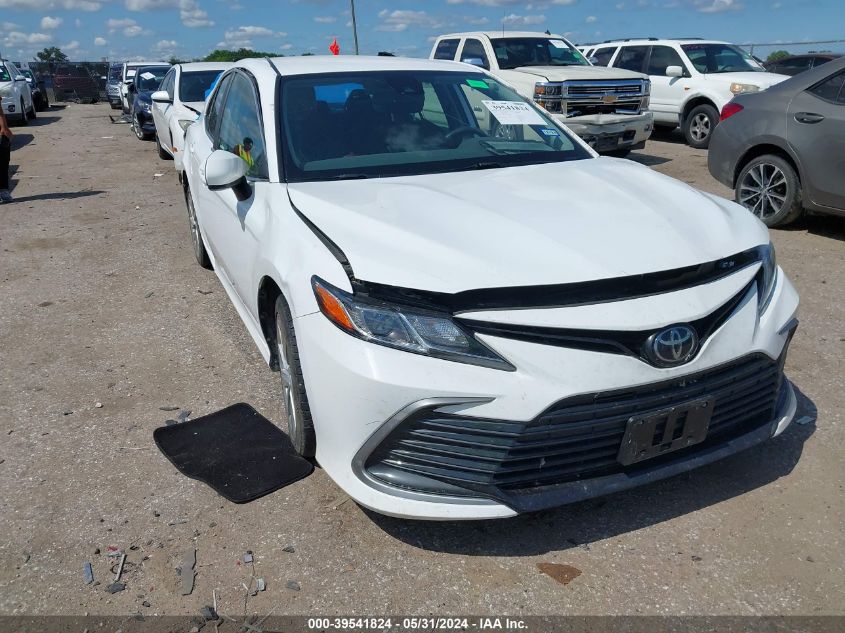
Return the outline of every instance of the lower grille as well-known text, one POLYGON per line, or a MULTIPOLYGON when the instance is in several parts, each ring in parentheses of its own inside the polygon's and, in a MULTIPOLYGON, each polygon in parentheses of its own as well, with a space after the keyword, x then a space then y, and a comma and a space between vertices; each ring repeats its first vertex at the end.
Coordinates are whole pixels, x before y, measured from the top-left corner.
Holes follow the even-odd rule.
POLYGON ((428 410, 403 422, 374 450, 365 465, 372 476, 398 486, 407 481, 410 488, 421 489, 420 482, 431 482, 430 492, 454 491, 456 487, 494 497, 587 478, 647 468, 664 459, 673 459, 737 437, 770 422, 774 417, 782 379, 782 364, 759 353, 714 369, 669 381, 618 391, 578 396, 561 401, 530 422, 513 422, 451 415, 428 410), (701 397, 712 397, 715 403, 707 438, 703 443, 628 467, 622 466, 617 457, 629 418, 684 403, 701 397), (446 488, 437 488, 440 481, 446 488))

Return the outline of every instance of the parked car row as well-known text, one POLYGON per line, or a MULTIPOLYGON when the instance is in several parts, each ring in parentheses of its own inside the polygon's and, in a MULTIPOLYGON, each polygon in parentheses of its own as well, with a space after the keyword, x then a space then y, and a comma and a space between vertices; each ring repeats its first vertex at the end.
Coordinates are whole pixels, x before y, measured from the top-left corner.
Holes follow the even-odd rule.
MULTIPOLYGON (((462 35, 449 61, 377 57, 313 57, 243 60, 223 69, 174 66, 150 98, 161 154, 180 155, 192 253, 200 265, 213 269, 269 367, 278 371, 287 431, 297 452, 315 460, 357 502, 384 514, 427 519, 497 518, 542 509, 662 479, 735 453, 783 432, 796 414, 796 396, 782 369, 797 322, 798 295, 778 265, 765 225, 739 205, 698 191, 634 162, 600 156, 564 124, 566 118, 541 106, 547 94, 513 87, 497 74, 511 70, 542 84, 570 81, 546 68, 529 72, 524 59, 508 70, 493 38, 481 40, 490 70, 455 61, 474 36, 462 35)), ((529 41, 506 50, 558 55, 556 44, 529 41)), ((633 76, 641 96, 645 78, 633 76)))
POLYGON ((10 62, 0 59, 0 96, 2 96, 2 106, 4 115, 9 119, 25 125, 31 120, 36 118, 36 108, 29 82, 19 69, 10 62))

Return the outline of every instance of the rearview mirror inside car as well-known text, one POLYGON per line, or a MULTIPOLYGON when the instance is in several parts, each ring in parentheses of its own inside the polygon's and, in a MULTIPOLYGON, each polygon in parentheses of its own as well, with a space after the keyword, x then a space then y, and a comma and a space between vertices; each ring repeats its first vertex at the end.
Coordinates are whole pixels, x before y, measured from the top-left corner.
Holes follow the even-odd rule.
POLYGON ((210 190, 222 190, 231 188, 239 201, 244 201, 250 198, 252 194, 252 190, 246 179, 248 165, 239 155, 223 150, 215 150, 207 159, 205 167, 205 182, 210 190))
POLYGON ((173 101, 168 94, 167 91, 159 90, 160 91, 153 92, 151 96, 151 100, 157 103, 172 104, 173 101))
POLYGON ((684 77, 684 71, 682 67, 677 65, 671 65, 666 68, 665 74, 669 77, 684 77))

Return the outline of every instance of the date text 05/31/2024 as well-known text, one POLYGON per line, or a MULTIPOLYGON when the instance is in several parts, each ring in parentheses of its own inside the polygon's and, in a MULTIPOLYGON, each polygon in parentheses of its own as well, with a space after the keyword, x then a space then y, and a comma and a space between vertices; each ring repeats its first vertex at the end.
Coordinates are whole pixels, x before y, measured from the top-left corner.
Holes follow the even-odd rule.
POLYGON ((307 622, 308 631, 347 630, 390 631, 439 630, 527 630, 527 625, 525 621, 517 618, 481 617, 477 618, 421 617, 386 618, 370 617, 356 617, 344 618, 309 618, 307 622))

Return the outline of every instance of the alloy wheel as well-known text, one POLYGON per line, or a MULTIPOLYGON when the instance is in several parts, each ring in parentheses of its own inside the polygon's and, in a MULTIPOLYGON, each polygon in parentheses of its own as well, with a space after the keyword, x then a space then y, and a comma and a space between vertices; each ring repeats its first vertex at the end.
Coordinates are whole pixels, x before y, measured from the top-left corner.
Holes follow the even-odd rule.
POLYGON ((189 221, 193 246, 197 260, 200 261, 202 256, 202 242, 196 213, 190 193, 187 191, 185 192, 187 207, 188 209, 189 221))
POLYGON ((766 163, 760 163, 748 170, 740 184, 739 191, 739 202, 762 220, 780 213, 785 203, 787 196, 787 178, 781 169, 774 165, 766 163))
POLYGON ((690 126, 690 134, 696 142, 701 142, 709 136, 711 131, 711 125, 710 118, 704 113, 702 112, 695 115, 692 120, 690 126))
POLYGON ((137 113, 134 113, 132 119, 132 127, 134 132, 136 136, 140 141, 144 139, 142 130, 141 125, 138 119, 137 113))
POLYGON ((288 341, 284 326, 281 320, 284 315, 276 314, 276 334, 279 368, 282 386, 282 394, 289 437, 295 446, 299 448, 298 439, 301 434, 300 424, 295 407, 293 378, 288 347, 288 341))

